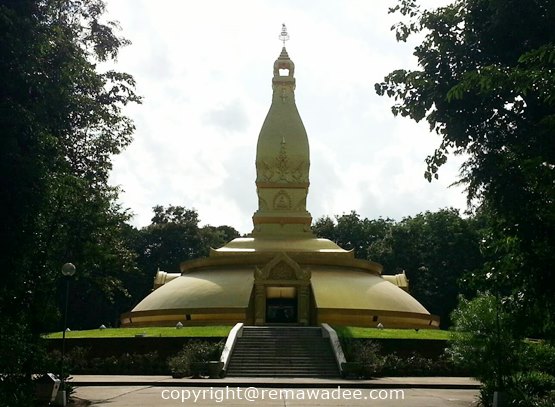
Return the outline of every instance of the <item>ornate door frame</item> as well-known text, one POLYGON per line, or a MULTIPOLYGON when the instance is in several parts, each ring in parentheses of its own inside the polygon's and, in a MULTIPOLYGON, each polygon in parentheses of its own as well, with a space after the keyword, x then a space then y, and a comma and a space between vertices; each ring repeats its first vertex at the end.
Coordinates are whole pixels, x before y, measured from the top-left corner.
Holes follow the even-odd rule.
POLYGON ((255 325, 264 325, 266 321, 266 287, 295 287, 297 291, 297 320, 300 325, 308 325, 310 318, 310 283, 311 273, 308 267, 302 267, 283 252, 277 255, 261 268, 256 267, 254 273, 254 313, 255 325))

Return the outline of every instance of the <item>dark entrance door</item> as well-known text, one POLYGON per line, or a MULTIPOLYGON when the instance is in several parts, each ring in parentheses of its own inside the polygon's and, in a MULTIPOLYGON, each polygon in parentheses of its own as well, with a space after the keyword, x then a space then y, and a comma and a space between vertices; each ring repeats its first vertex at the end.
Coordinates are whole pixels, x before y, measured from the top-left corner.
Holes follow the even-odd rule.
POLYGON ((298 323, 297 314, 297 298, 273 298, 271 299, 267 299, 266 308, 266 323, 298 323))

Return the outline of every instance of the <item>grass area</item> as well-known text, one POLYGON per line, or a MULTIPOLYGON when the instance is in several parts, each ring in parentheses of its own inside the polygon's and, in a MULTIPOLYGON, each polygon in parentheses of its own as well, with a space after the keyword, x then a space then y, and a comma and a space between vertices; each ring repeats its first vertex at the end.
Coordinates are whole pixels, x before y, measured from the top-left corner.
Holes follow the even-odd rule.
MULTIPOLYGON (((232 326, 196 326, 194 327, 184 327, 180 329, 173 327, 156 327, 134 328, 112 328, 75 331, 66 332, 66 338, 106 338, 129 337, 135 337, 135 335, 144 334, 148 337, 227 337, 232 326)), ((55 332, 44 335, 45 338, 62 338, 62 332, 55 332)))
POLYGON ((334 327, 340 337, 341 336, 356 338, 365 338, 388 339, 413 339, 436 340, 449 340, 451 337, 450 331, 426 329, 417 331, 413 329, 382 329, 372 328, 350 327, 334 327))
MULTIPOLYGON (((140 334, 144 334, 148 337, 227 337, 232 326, 196 326, 194 327, 184 327, 180 329, 173 327, 118 328, 97 329, 78 331, 71 331, 66 333, 66 338, 89 338, 134 337, 140 334)), ((334 327, 339 335, 354 338, 406 339, 435 339, 446 340, 450 339, 450 335, 449 331, 437 330, 422 330, 416 331, 412 329, 386 329, 351 327, 334 327)), ((47 338, 61 338, 62 334, 60 331, 43 335, 47 338)))

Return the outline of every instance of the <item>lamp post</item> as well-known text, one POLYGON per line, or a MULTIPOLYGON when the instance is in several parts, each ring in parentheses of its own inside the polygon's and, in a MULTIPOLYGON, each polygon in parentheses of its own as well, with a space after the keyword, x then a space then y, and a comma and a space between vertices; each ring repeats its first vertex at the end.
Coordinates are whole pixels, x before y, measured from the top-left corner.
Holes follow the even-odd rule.
POLYGON ((64 372, 65 358, 65 339, 67 326, 68 303, 70 278, 74 275, 76 270, 75 266, 71 263, 65 263, 62 267, 61 271, 63 276, 66 281, 65 301, 64 316, 64 322, 62 336, 62 350, 61 379, 61 405, 66 406, 67 401, 67 397, 66 393, 64 372))

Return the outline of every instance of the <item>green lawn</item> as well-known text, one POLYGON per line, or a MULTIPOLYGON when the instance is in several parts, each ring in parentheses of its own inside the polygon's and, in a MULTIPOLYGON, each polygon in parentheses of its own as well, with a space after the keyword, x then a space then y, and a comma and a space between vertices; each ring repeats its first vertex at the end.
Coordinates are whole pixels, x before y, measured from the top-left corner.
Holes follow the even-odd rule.
POLYGON ((340 337, 341 336, 356 338, 366 338, 389 339, 412 339, 441 340, 450 340, 450 331, 426 329, 417 331, 413 329, 383 329, 371 328, 349 327, 334 327, 340 337))
MULTIPOLYGON (((66 332, 66 338, 99 338, 122 337, 134 337, 139 334, 146 334, 147 337, 227 337, 232 326, 200 326, 198 327, 184 327, 180 329, 173 327, 156 327, 134 328, 116 328, 98 329, 66 332)), ((44 335, 47 338, 62 338, 62 332, 55 332, 44 335)))
MULTIPOLYGON (((139 334, 144 334, 148 337, 226 337, 231 329, 231 326, 199 326, 197 327, 184 327, 180 329, 173 327, 118 328, 97 329, 80 331, 72 331, 66 333, 66 338, 98 338, 121 337, 134 337, 139 334)), ((354 338, 372 338, 395 339, 450 339, 450 335, 449 331, 436 330, 419 330, 418 332, 412 329, 385 329, 350 327, 334 327, 339 335, 354 338)), ((44 335, 47 338, 62 338, 61 331, 44 335)))

